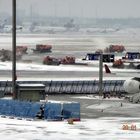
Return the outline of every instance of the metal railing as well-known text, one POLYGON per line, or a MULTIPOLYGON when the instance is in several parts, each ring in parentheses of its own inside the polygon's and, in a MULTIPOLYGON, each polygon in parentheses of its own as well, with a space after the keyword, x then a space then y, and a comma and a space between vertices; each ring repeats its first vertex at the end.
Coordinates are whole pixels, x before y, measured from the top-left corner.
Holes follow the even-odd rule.
MULTIPOLYGON (((46 87, 45 91, 46 91, 47 94, 63 94, 61 93, 68 94, 94 94, 99 93, 99 81, 95 80, 93 81, 89 80, 91 81, 17 81, 17 84, 25 83, 28 84, 33 83, 31 84, 37 83, 41 83, 45 85, 46 87)), ((123 83, 125 82, 122 80, 106 80, 108 81, 103 81, 103 93, 109 93, 111 92, 120 93, 124 92, 123 83)), ((6 93, 12 93, 12 82, 10 81, 0 81, 0 92, 1 96, 5 94, 6 93)))

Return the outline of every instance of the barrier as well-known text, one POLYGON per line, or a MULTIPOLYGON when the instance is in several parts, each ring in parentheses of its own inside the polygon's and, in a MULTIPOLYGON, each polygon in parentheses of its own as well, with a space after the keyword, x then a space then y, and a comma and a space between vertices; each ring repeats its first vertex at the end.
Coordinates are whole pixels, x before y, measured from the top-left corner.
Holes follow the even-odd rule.
POLYGON ((80 120, 80 103, 64 103, 63 106, 63 110, 62 108, 64 118, 67 119, 72 118, 70 119, 76 120, 80 120))
POLYGON ((40 108, 41 104, 39 103, 24 102, 13 100, 4 100, 4 99, 2 100, 1 98, 0 103, 0 115, 14 116, 19 117, 31 118, 35 118, 36 115, 40 108))
POLYGON ((79 120, 80 120, 80 104, 78 103, 72 103, 74 102, 67 103, 63 103, 59 102, 55 103, 51 102, 48 102, 45 104, 42 104, 38 102, 28 102, 15 100, 11 100, 1 99, 0 102, 0 115, 4 116, 9 116, 29 118, 36 118, 37 113, 40 111, 40 107, 43 105, 44 109, 44 119, 51 120, 59 120, 73 118, 79 120))
POLYGON ((49 103, 49 101, 46 105, 45 103, 44 114, 45 119, 52 120, 53 120, 62 119, 58 117, 61 116, 61 104, 59 103, 49 103))

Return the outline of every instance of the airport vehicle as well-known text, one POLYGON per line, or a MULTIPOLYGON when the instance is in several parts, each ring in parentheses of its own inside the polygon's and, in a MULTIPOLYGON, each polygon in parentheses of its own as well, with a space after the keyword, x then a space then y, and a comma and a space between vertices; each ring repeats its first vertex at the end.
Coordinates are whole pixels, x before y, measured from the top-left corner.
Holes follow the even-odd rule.
POLYGON ((107 47, 103 50, 104 49, 97 49, 95 53, 99 54, 102 53, 107 54, 111 54, 112 53, 113 54, 117 52, 117 53, 121 53, 125 51, 125 47, 122 45, 109 45, 109 47, 107 47))
MULTIPOLYGON (((12 51, 10 50, 5 49, 1 49, 0 52, 0 60, 3 61, 11 61, 12 59, 12 51)), ((16 60, 20 60, 22 57, 22 55, 27 53, 27 51, 28 47, 26 46, 16 46, 16 60)))
POLYGON ((140 69, 140 53, 138 52, 127 52, 124 58, 123 56, 122 59, 123 64, 128 65, 128 68, 131 68, 140 69))
POLYGON ((51 52, 52 46, 53 45, 47 45, 41 44, 37 44, 35 49, 32 49, 34 53, 42 53, 51 52))
POLYGON ((46 56, 43 61, 43 64, 52 65, 66 64, 75 64, 75 57, 66 56, 63 58, 56 58, 48 56, 46 56))
POLYGON ((75 57, 65 56, 65 57, 60 59, 62 65, 63 64, 75 64, 75 57))
POLYGON ((106 65, 112 66, 116 68, 124 68, 123 63, 121 61, 123 60, 119 59, 118 61, 116 56, 115 58, 115 54, 111 53, 102 53, 102 50, 98 49, 100 50, 98 50, 94 53, 87 53, 85 57, 86 58, 81 59, 83 60, 77 59, 78 62, 82 62, 91 65, 89 64, 96 65, 98 66, 99 64, 99 60, 101 52, 103 55, 103 64, 108 64, 106 65))
POLYGON ((27 54, 28 47, 26 46, 16 46, 16 52, 19 53, 23 54, 27 54))
POLYGON ((118 53, 125 51, 125 47, 122 45, 110 45, 110 46, 105 48, 104 52, 109 53, 119 52, 118 53))
MULTIPOLYGON (((11 50, 1 49, 0 52, 0 60, 3 61, 11 61, 12 59, 12 51, 11 50)), ((16 60, 20 60, 22 56, 22 54, 17 52, 16 55, 16 60)))
POLYGON ((140 59, 140 53, 138 52, 126 52, 125 57, 122 57, 123 60, 129 60, 140 59))
POLYGON ((59 65, 60 64, 60 60, 56 58, 48 56, 46 56, 43 60, 43 64, 50 65, 59 65))
MULTIPOLYGON (((98 66, 99 64, 100 53, 87 53, 85 57, 86 58, 81 59, 83 60, 78 59, 75 61, 80 63, 84 63, 88 65, 92 64, 90 65, 94 65, 98 66)), ((103 53, 103 63, 105 64, 109 64, 107 65, 112 66, 112 62, 113 63, 115 59, 115 55, 110 53, 103 53)))
MULTIPOLYGON (((134 103, 139 103, 140 101, 140 77, 133 77, 133 78, 125 80, 123 85, 124 91, 131 95, 131 98, 130 96, 129 101, 133 102, 134 103)), ((107 65, 103 66, 105 67, 105 73, 109 74, 122 75, 120 73, 116 74, 118 73, 112 73, 108 66, 107 65)), ((125 72, 127 74, 129 73, 125 72)), ((133 72, 132 74, 134 74, 133 72)), ((129 74, 130 75, 130 72, 129 74)))
POLYGON ((120 59, 115 60, 113 63, 112 67, 117 68, 129 68, 136 69, 140 69, 140 53, 138 52, 127 52, 124 57, 123 57, 120 59))
MULTIPOLYGON (((85 58, 84 58, 81 60, 88 61, 94 61, 98 60, 99 62, 100 54, 101 53, 88 53, 85 58)), ((106 53, 104 54, 103 55, 103 62, 105 62, 110 63, 111 61, 111 63, 114 62, 115 56, 114 54, 106 53)))
POLYGON ((123 59, 117 59, 119 60, 115 60, 113 63, 112 67, 117 68, 124 68, 124 64, 122 60, 123 59))

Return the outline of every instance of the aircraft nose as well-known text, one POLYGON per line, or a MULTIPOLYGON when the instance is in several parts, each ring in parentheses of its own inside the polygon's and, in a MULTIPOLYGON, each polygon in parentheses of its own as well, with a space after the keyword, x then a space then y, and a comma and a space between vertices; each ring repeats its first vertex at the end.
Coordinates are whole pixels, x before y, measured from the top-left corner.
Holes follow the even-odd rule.
POLYGON ((124 83, 123 88, 124 86, 124 90, 128 93, 135 93, 133 94, 138 93, 140 92, 140 82, 139 82, 135 80, 126 80, 124 83))

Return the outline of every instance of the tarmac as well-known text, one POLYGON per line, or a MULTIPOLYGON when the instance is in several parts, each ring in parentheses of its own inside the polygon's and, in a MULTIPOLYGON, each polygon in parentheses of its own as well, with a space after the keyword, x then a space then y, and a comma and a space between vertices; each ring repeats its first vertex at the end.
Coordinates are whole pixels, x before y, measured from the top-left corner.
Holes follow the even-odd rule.
POLYGON ((108 117, 140 117, 139 108, 140 110, 140 105, 138 104, 133 104, 127 101, 128 100, 123 97, 121 98, 113 97, 104 99, 101 97, 97 95, 49 95, 48 98, 48 100, 68 101, 73 102, 79 102, 81 107, 81 118, 92 119, 104 117, 110 118, 108 117))

